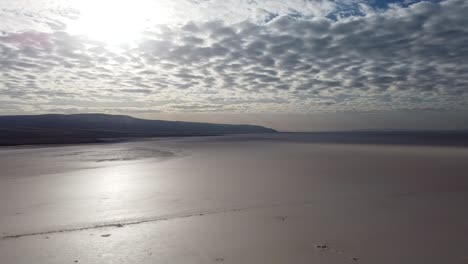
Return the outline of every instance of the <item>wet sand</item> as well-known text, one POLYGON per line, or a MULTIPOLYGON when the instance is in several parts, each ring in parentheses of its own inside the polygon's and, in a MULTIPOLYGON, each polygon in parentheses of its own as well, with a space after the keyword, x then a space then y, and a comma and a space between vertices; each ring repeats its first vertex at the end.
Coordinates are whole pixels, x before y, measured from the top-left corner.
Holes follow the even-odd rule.
POLYGON ((468 148, 379 145, 328 144, 311 143, 301 139, 290 140, 235 136, 160 140, 56 147, 14 148, 0 148, 0 263, 393 263, 423 264, 438 263, 468 263, 468 148))

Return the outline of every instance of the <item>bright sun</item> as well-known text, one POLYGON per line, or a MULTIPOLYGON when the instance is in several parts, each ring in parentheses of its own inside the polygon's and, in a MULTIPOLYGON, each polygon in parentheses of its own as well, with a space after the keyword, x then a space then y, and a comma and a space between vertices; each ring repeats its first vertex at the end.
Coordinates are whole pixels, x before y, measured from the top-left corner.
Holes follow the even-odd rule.
POLYGON ((131 42, 137 40, 146 28, 159 24, 165 24, 169 22, 171 17, 170 9, 167 5, 158 1, 142 0, 78 0, 75 5, 81 16, 75 21, 69 25, 69 33, 74 34, 85 35, 96 40, 102 41, 108 44, 121 44, 131 42))

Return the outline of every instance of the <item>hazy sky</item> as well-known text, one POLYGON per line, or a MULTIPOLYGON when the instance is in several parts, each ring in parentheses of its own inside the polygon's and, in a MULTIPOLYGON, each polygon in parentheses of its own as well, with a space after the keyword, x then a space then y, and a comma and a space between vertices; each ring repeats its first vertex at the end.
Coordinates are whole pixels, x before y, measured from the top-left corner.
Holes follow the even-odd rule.
POLYGON ((0 115, 15 114, 97 112, 126 114, 150 118, 262 124, 285 130, 312 130, 382 128, 468 128, 468 68, 468 0, 427 1, 403 0, 398 1, 370 0, 0 0, 0 115))

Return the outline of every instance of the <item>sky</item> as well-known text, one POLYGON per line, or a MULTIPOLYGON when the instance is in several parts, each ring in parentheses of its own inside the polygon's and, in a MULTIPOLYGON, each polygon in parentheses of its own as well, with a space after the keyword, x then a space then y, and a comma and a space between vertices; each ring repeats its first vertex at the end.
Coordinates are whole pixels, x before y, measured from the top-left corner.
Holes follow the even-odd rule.
POLYGON ((0 0, 0 115, 56 113, 94 113, 125 114, 143 118, 234 123, 255 123, 286 131, 345 130, 362 129, 468 129, 468 0, 427 1, 407 0, 70 0, 0 0))

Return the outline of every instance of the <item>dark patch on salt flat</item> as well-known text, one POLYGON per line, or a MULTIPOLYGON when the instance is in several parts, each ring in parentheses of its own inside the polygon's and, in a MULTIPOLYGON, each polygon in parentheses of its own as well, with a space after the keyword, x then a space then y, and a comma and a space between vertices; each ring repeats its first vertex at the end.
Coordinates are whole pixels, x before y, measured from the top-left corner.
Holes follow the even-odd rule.
POLYGON ((104 149, 99 149, 87 151, 80 151, 66 152, 52 155, 55 157, 61 157, 66 159, 70 158, 74 160, 77 160, 89 162, 103 162, 124 161, 128 161, 144 159, 153 158, 169 158, 175 156, 175 153, 166 150, 162 150, 149 148, 102 148, 104 149))

